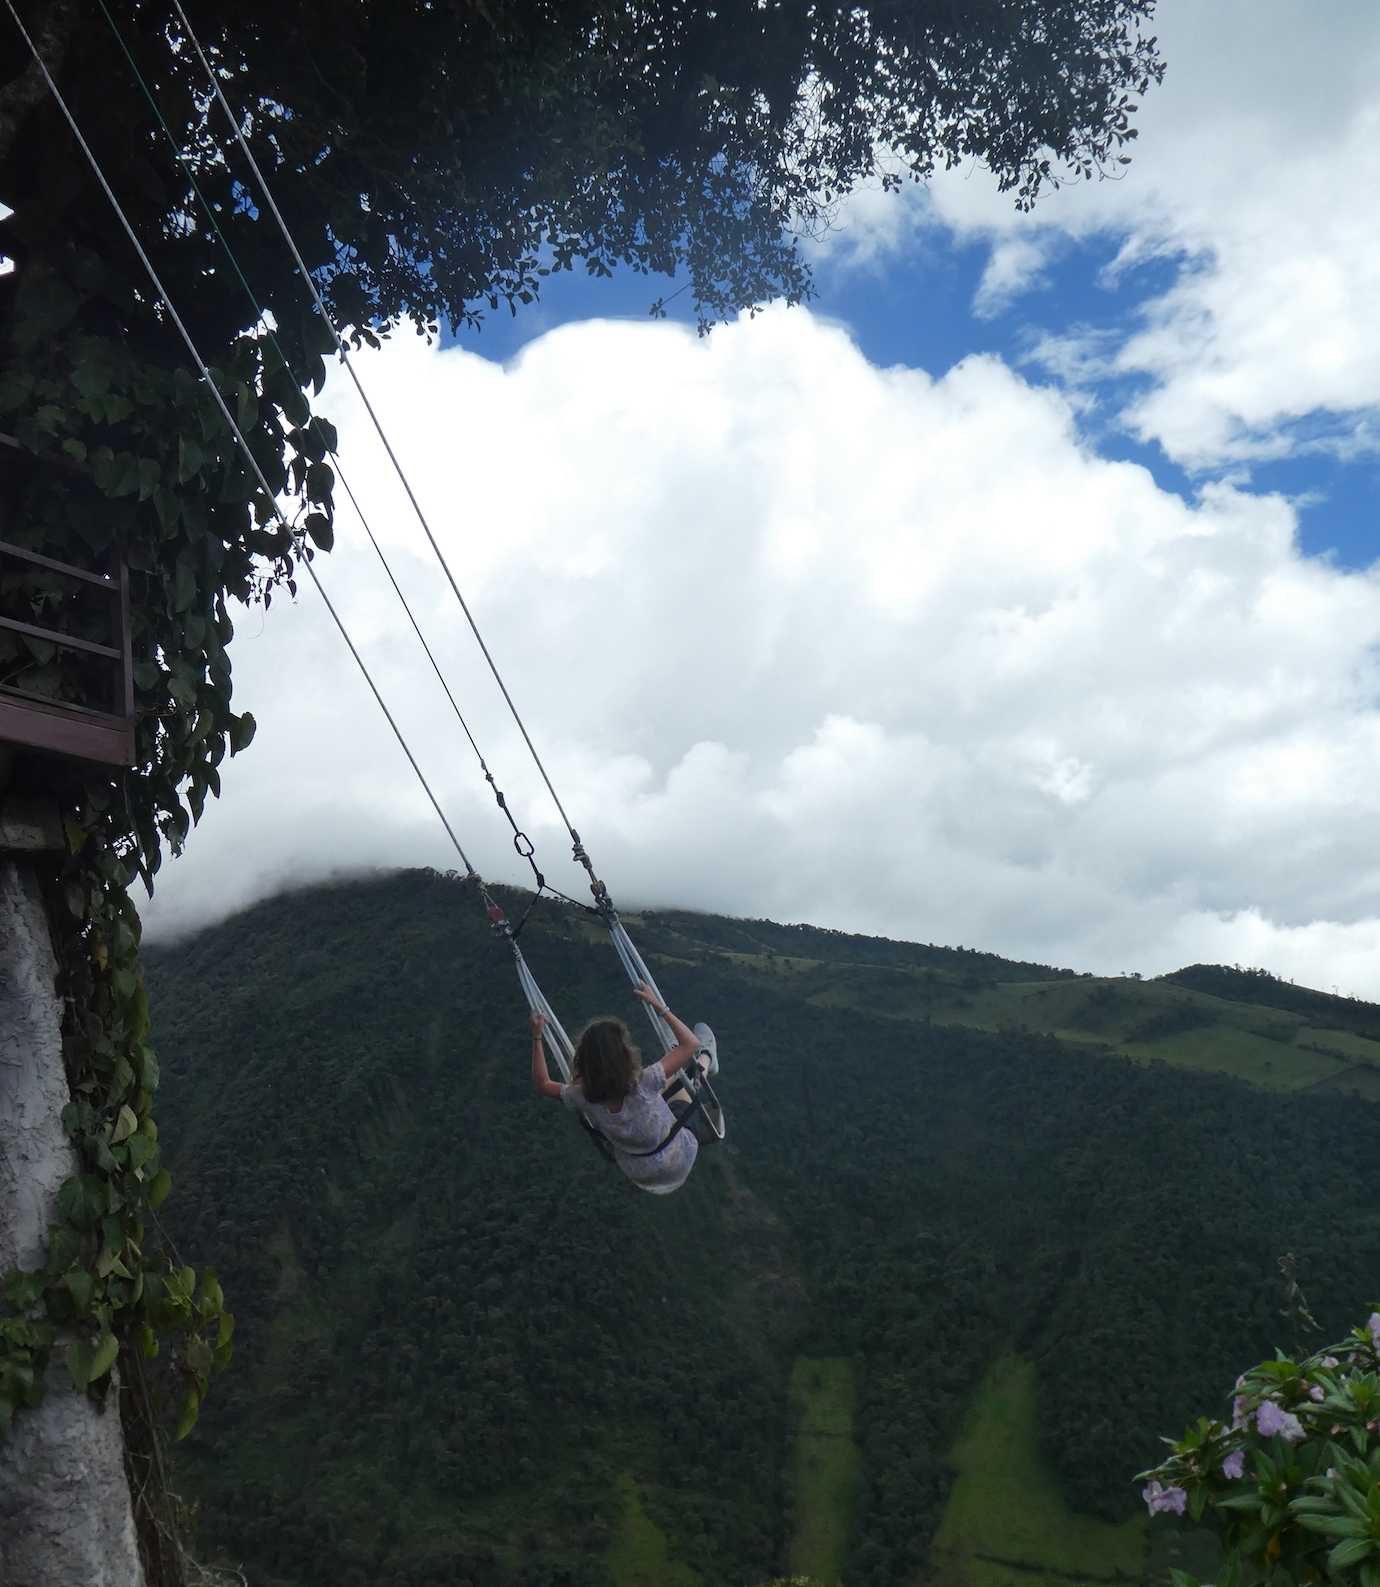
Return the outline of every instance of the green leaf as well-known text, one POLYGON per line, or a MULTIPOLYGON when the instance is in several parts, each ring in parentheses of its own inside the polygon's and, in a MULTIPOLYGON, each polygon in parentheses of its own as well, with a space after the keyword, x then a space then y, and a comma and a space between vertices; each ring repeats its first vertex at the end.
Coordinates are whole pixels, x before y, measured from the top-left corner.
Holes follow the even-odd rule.
POLYGON ((229 721, 228 732, 232 756, 242 751, 252 743, 257 725, 252 713, 245 712, 237 716, 232 714, 229 721))
POLYGON ((28 404, 34 389, 34 376, 28 372, 10 369, 0 376, 0 412, 12 412, 28 404))
POLYGON ((1259 1493, 1236 1495, 1223 1499, 1214 1500, 1214 1509, 1236 1512, 1249 1513, 1259 1512, 1262 1502, 1259 1493))
POLYGON ((259 422, 259 404, 256 392, 247 382, 238 382, 236 389, 237 420, 241 430, 247 432, 259 422))
POLYGON ((69 1293, 78 1311, 83 1313, 89 1309, 95 1291, 95 1280, 92 1274, 84 1269, 75 1268, 63 1274, 62 1283, 69 1293))
POLYGON ((7 1305, 15 1312, 27 1312, 38 1305, 44 1295, 44 1274, 13 1270, 4 1278, 2 1290, 7 1305))
POLYGON ((103 397, 109 389, 112 372, 108 364, 102 360, 88 356, 82 359, 73 370, 71 377, 72 384, 82 397, 88 399, 103 397))
POLYGON ((58 1209, 62 1217, 75 1226, 83 1229, 93 1227, 108 1209, 109 1193, 106 1180, 93 1175, 82 1175, 67 1179, 58 1192, 58 1209))
POLYGON ((1339 1543, 1328 1552, 1328 1566, 1331 1571, 1336 1572, 1350 1567, 1369 1557, 1375 1545, 1369 1538, 1357 1537, 1339 1543))
POLYGON ((213 1368, 212 1349, 203 1336, 194 1332, 186 1341, 185 1352, 185 1363, 197 1380, 199 1388, 204 1392, 208 1385, 213 1368))
POLYGON ((157 1209, 166 1198, 171 1190, 173 1182, 172 1177, 167 1169, 160 1169, 149 1184, 148 1195, 148 1204, 151 1209, 157 1209))
POLYGON ((145 1043, 141 1043, 135 1057, 136 1074, 141 1088, 148 1092, 153 1092, 158 1088, 160 1077, 159 1064, 154 1050, 145 1043))
MULTIPOLYGON (((123 1104, 119 1111, 112 1136, 112 1143, 116 1144, 128 1139, 138 1129, 138 1118, 128 1104, 123 1104)), ((133 977, 131 973, 130 978, 133 983, 133 977)), ((129 990, 133 990, 132 984, 129 990)))
POLYGON ((139 460, 133 453, 121 453, 116 456, 113 482, 109 493, 117 498, 134 495, 139 487, 139 460))
POLYGON ((197 1421, 201 1399, 200 1395, 194 1387, 189 1387, 183 1403, 182 1410, 174 1434, 175 1441, 179 1441, 186 1437, 197 1421))
POLYGON ((54 1276, 63 1272, 78 1260, 81 1249, 81 1238, 76 1230, 65 1224, 55 1224, 50 1229, 46 1268, 48 1273, 54 1276))
POLYGON ((176 704, 185 711, 191 712, 196 708, 197 694, 195 682, 184 676, 174 674, 168 681, 168 692, 176 704))
POLYGON ((306 473, 306 493, 309 500, 315 502, 326 502, 331 499, 335 478, 334 472, 328 464, 322 462, 311 464, 306 473))
POLYGON ((174 609, 179 614, 186 612, 192 605, 195 600, 197 592, 197 579, 190 562, 183 557, 179 557, 176 567, 174 583, 174 609))
POLYGON ((159 521, 162 539, 169 539, 175 533, 182 510, 182 500, 176 492, 165 487, 157 490, 152 498, 159 521))
POLYGON ((1367 1529, 1365 1523, 1350 1517, 1332 1516, 1323 1516, 1301 1512, 1297 1518, 1299 1525, 1308 1530, 1327 1536, 1342 1538, 1352 1538, 1362 1535, 1367 1529))
POLYGON ((202 469, 205 458, 202 448, 184 429, 179 436, 178 453, 178 471, 179 483, 185 483, 196 476, 202 469))
POLYGON ((326 552, 333 550, 334 538, 333 526, 325 513, 313 512, 307 515, 304 524, 305 531, 317 547, 326 552))
POLYGON ((127 1144, 129 1166, 133 1171, 142 1168, 153 1158, 157 1151, 157 1141, 141 1131, 129 1137, 127 1144))
POLYGON ((118 1342, 112 1333, 106 1332, 99 1339, 91 1359, 91 1366, 88 1382, 93 1382, 104 1376, 113 1367, 118 1355, 118 1342))
POLYGON ((75 1387, 81 1392, 108 1373, 118 1356, 118 1343, 112 1334, 107 1331, 101 1334, 94 1347, 82 1341, 73 1342, 68 1348, 66 1355, 67 1365, 75 1387))
POLYGON ((199 1313, 205 1320, 220 1315, 224 1304, 224 1296, 222 1288, 214 1272, 209 1269, 203 1275, 198 1307, 199 1313))

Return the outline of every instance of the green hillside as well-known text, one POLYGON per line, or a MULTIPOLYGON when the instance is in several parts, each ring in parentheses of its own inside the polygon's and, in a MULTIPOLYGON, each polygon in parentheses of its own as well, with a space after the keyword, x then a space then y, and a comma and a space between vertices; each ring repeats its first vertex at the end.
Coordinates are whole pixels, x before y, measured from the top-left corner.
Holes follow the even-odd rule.
POLYGON ((931 1551, 933 1579, 947 1587, 1027 1587, 1033 1574, 1051 1581, 1090 1583, 1141 1579, 1147 1564, 1148 1526, 1143 1514, 1115 1523, 1070 1512, 1051 1472, 1039 1456, 1037 1373, 1032 1362, 1007 1354, 984 1376, 952 1454, 957 1476, 931 1551))
MULTIPOLYGON (((1380 1287, 1374 1116, 1353 1077, 1373 1071, 1363 1011, 1279 1005, 1272 982, 1222 995, 1177 981, 1097 980, 977 953, 669 911, 628 918, 677 1010, 719 1031, 731 1135, 673 1199, 639 1195, 599 1159, 561 1110, 530 1095, 522 1004, 503 952, 462 882, 415 871, 285 895, 146 959, 164 1076, 163 1135, 177 1180, 166 1214, 186 1259, 217 1264, 240 1319, 238 1356, 182 1457, 181 1483, 200 1503, 203 1548, 241 1562, 259 1587, 617 1587, 755 1584, 789 1569, 836 1575, 848 1587, 915 1587, 939 1569, 968 1568, 1022 1503, 1025 1581, 1055 1580, 1136 1515, 1130 1476, 1245 1363, 1281 1341, 1276 1259, 1290 1249, 1323 1327, 1340 1331, 1380 1287), (1004 1460, 1034 1462, 1041 1482, 974 1485, 972 1448, 994 1362, 1025 1363, 1004 1460)), ((542 904, 523 939, 548 992, 570 1021, 630 1004, 613 957, 586 916, 542 904)))

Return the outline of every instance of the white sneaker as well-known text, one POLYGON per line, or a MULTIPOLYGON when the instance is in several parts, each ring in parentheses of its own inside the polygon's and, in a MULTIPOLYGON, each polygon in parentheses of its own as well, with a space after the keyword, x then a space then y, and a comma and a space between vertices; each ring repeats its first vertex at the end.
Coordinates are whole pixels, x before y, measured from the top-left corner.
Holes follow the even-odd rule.
POLYGON ((700 1043, 700 1049, 709 1056, 708 1076, 713 1077, 719 1073, 719 1065, 717 1051, 717 1040, 711 1028, 706 1023, 698 1022, 692 1028, 700 1043))

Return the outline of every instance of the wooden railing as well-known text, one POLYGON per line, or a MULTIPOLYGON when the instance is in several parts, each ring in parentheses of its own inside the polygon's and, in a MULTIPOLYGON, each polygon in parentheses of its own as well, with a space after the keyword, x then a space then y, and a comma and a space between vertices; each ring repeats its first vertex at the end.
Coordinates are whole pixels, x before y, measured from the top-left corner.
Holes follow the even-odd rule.
MULTIPOLYGON (((98 659, 98 671, 106 674, 93 698, 105 697, 106 706, 71 703, 0 680, 0 742, 111 765, 131 766, 135 759, 133 682, 130 638, 128 569, 116 558, 107 571, 96 571, 55 559, 0 539, 0 576, 16 563, 74 582, 76 590, 96 591, 109 610, 103 641, 1 614, 0 629, 71 651, 79 651, 98 659)), ((30 456, 9 436, 0 435, 0 457, 30 456)))

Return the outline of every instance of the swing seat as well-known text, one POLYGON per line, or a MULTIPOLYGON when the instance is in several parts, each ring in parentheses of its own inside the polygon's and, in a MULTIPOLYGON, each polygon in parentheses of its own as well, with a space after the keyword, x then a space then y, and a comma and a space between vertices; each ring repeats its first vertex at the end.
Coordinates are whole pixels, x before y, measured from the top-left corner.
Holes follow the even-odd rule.
MULTIPOLYGON (((677 1118, 677 1133, 680 1128, 689 1129, 703 1146, 724 1140, 725 1124, 722 1105, 707 1075, 701 1073, 697 1078, 687 1073, 676 1075, 661 1094, 677 1118)), ((660 1151, 669 1141, 669 1136, 655 1150, 660 1151)))
MULTIPOLYGON (((712 1029, 703 1023, 695 1025, 695 1033, 701 1044, 691 1064, 675 1075, 661 1094, 676 1114, 675 1126, 655 1148, 627 1155, 646 1157, 657 1155, 684 1129, 689 1129, 701 1145, 722 1141, 725 1135, 724 1111, 710 1078, 718 1073, 717 1043, 712 1029), (702 1057, 709 1059, 702 1069, 698 1060, 702 1057), (671 1102, 678 1093, 687 1100, 671 1102)), ((565 1083, 571 1080, 575 1048, 573 1043, 541 990, 519 946, 516 931, 509 923, 503 909, 490 898, 487 911, 494 930, 510 946, 521 987, 530 1011, 544 1015, 543 1040, 565 1083)), ((614 946, 633 986, 644 984, 656 990, 652 976, 615 912, 606 905, 602 912, 614 946)), ((610 1161, 616 1160, 614 1146, 581 1111, 578 1122, 600 1154, 610 1161)), ((662 1049, 668 1052, 676 1043, 671 1029, 651 1005, 645 1008, 662 1049)))

